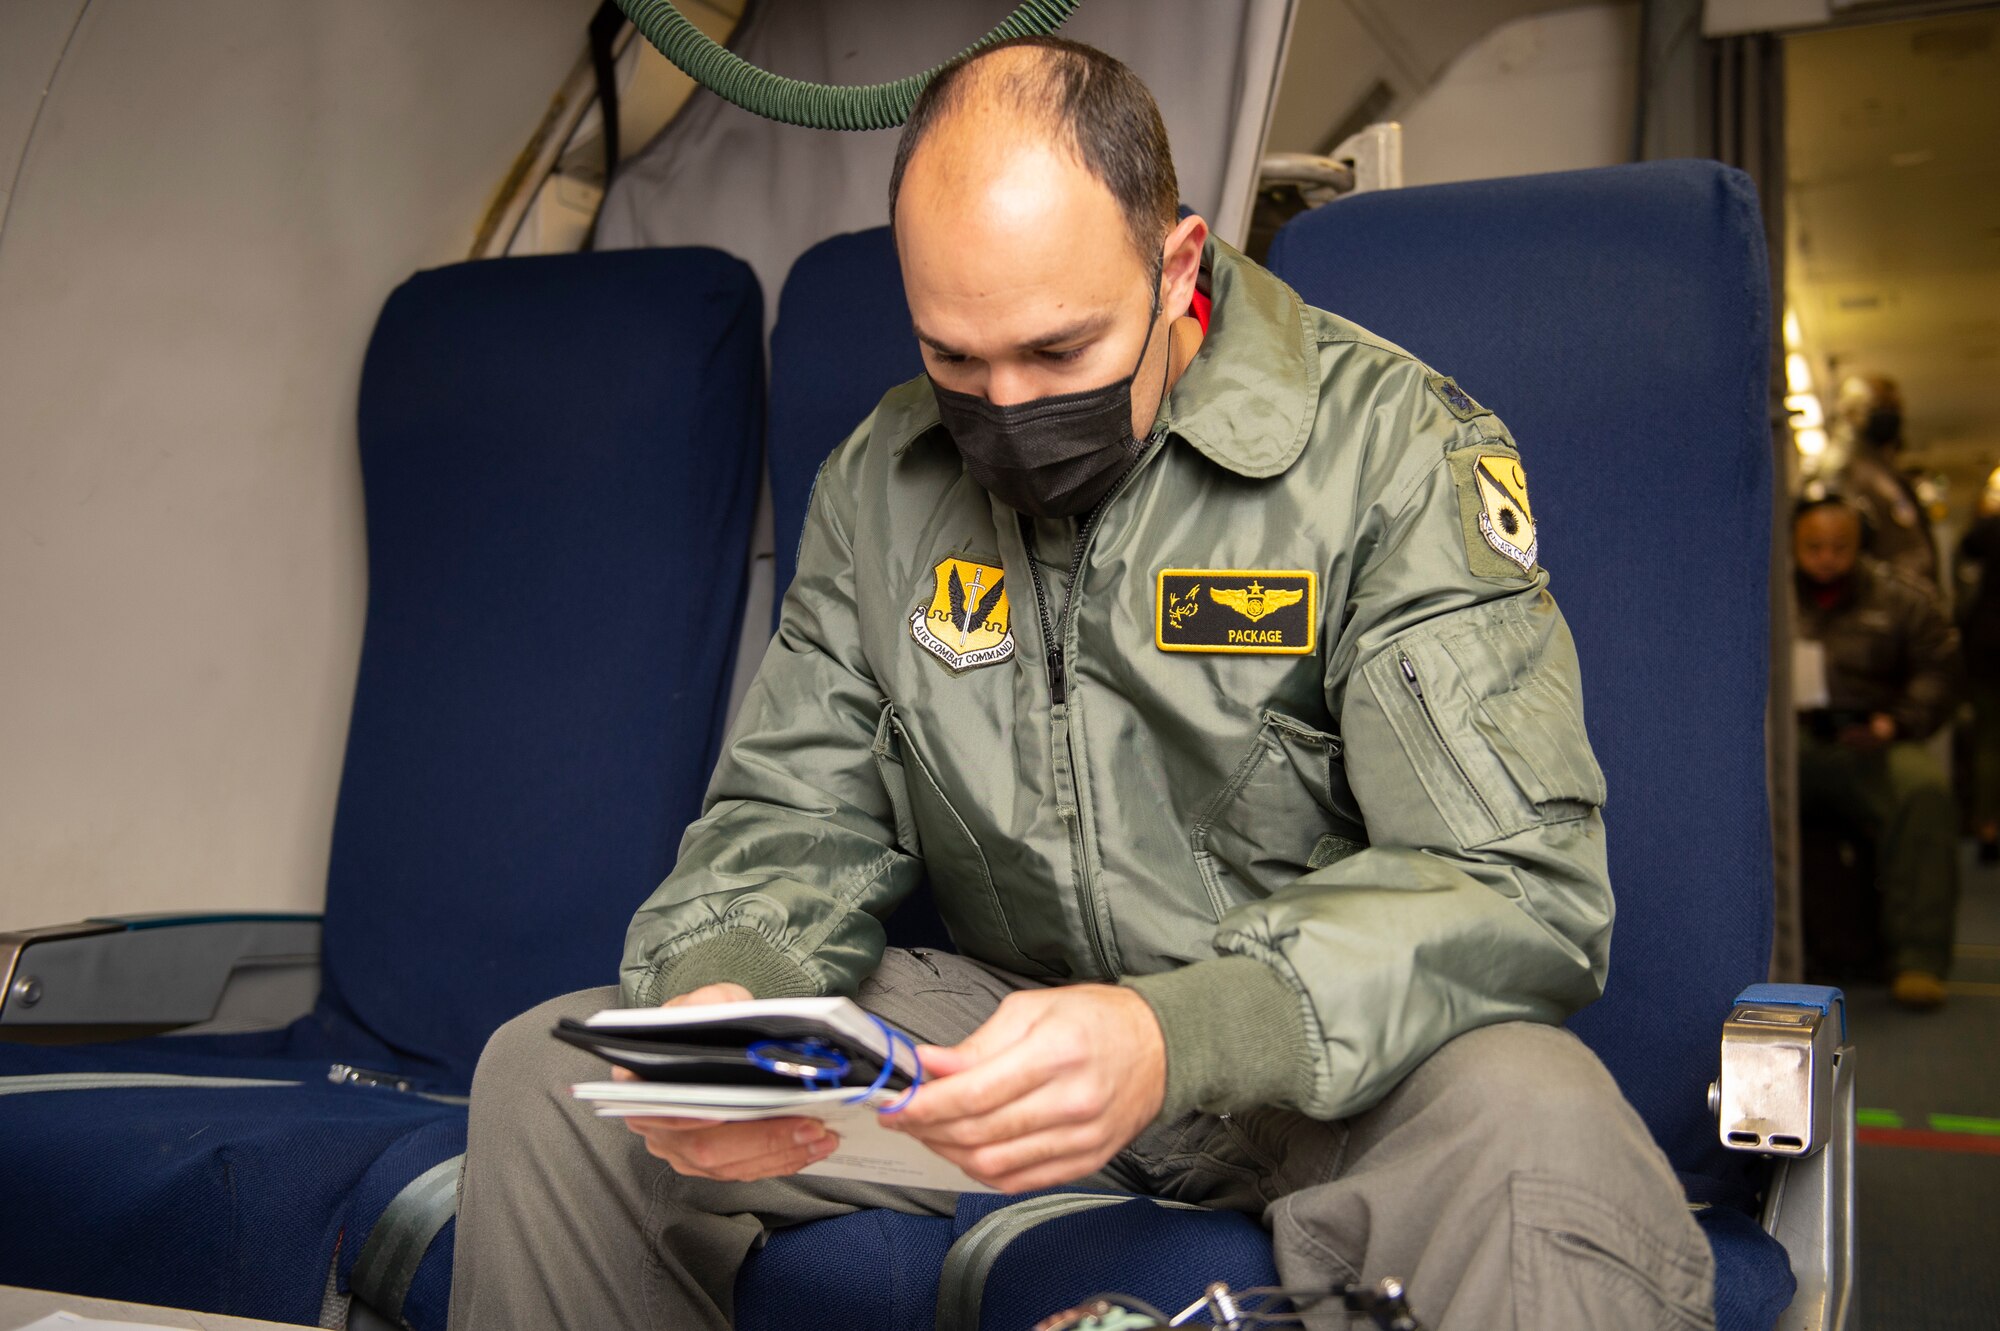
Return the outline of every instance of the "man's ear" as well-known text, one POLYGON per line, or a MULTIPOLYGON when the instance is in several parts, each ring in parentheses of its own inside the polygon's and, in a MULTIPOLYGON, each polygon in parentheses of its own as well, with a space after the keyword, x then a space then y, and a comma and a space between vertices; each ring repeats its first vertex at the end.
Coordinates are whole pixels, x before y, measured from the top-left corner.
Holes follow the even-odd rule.
POLYGON ((1198 278, 1202 254, 1208 234, 1207 224, 1200 216, 1192 214, 1182 219, 1169 233, 1164 244, 1161 295, 1162 307, 1172 318, 1187 314, 1198 278))

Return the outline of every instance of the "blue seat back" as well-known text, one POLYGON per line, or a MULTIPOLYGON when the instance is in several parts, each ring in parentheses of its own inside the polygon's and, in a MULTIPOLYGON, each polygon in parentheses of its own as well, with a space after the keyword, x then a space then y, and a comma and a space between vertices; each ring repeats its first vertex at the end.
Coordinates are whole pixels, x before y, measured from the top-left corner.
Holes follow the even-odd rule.
MULTIPOLYGON (((796 568, 796 557, 815 480, 823 460, 870 414, 885 391, 923 372, 890 228, 884 226, 829 238, 808 250, 795 263, 782 287, 773 337, 768 454, 774 515, 776 592, 773 628, 796 568)), ((925 885, 903 902, 886 923, 893 946, 951 949, 951 940, 925 885)))
POLYGON ((716 752, 739 626, 762 425, 761 295, 747 266, 714 250, 616 252, 467 263, 416 275, 389 297, 364 360, 359 412, 370 582, 364 642, 334 831, 325 926, 325 1017, 356 1021, 415 1065, 465 1083, 486 1037, 505 1019, 554 994, 600 983, 615 970, 631 911, 670 869, 683 827, 696 813, 716 752))
POLYGON ((776 537, 776 586, 779 602, 792 579, 812 487, 825 457, 870 413, 886 390, 923 372, 890 229, 884 226, 822 240, 797 259, 782 288, 771 342, 772 364, 768 453, 776 537))
POLYGON ((1552 589, 1573 627, 1581 656, 1589 733, 1609 780, 1608 847, 1618 912, 1607 995, 1571 1023, 1609 1066, 1676 1165, 1686 1172, 1729 1175, 1702 1092, 1717 1068, 1719 1023, 1740 988, 1765 977, 1771 938, 1772 862, 1764 738, 1769 623, 1767 591, 1772 512, 1768 386, 1770 301, 1763 226, 1749 178, 1711 162, 1684 161, 1356 195, 1297 218, 1276 237, 1269 264, 1311 303, 1338 312, 1419 355, 1502 416, 1522 450, 1552 589))

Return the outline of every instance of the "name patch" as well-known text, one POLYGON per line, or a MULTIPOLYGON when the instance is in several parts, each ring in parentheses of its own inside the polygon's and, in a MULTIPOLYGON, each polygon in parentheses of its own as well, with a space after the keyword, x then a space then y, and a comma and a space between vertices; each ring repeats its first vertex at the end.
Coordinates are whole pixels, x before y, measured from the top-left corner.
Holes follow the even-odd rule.
POLYGON ((1162 569, 1158 575, 1156 595, 1156 645, 1164 652, 1307 654, 1315 649, 1317 617, 1317 574, 1309 570, 1162 569))

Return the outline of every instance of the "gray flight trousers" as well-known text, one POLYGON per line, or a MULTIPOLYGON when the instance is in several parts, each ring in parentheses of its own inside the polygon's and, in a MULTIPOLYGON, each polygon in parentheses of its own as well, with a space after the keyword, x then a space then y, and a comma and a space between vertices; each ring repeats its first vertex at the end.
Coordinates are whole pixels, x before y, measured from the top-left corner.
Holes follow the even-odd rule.
POLYGON ((1840 743, 1800 733, 1798 798, 1802 809, 1831 814, 1875 840, 1876 875, 1881 894, 1881 929, 1894 970, 1923 970, 1941 978, 1950 972, 1959 895, 1958 812, 1946 774, 1925 743, 1899 740, 1878 751, 1860 752, 1840 743))
MULTIPOLYGON (((1447 1043, 1372 1109, 1332 1124, 1276 1109, 1219 1117, 1197 1114, 1151 1127, 1082 1188, 1125 1190, 1252 1214, 1273 1234, 1277 1267, 1287 1287, 1325 1290, 1340 1282, 1401 1276, 1418 1319, 1432 1331, 1641 1331, 1713 1327, 1713 1259, 1668 1163, 1599 1060, 1562 1029, 1513 1022, 1477 1030, 1447 1043)), ((871 1207, 949 1217, 954 1195, 829 1179, 792 1178, 733 1184, 683 1177, 645 1151, 643 1139, 570 1098, 570 1083, 604 1077, 604 1064, 548 1036, 556 1020, 619 1004, 617 989, 567 994, 512 1020, 491 1039, 477 1069, 457 1225, 450 1331, 571 1327, 602 1331, 692 1331, 730 1326, 737 1269, 768 1230, 871 1207)), ((892 949, 859 994, 861 1005, 931 1044, 955 1044, 985 1020, 1008 992, 1034 983, 950 954, 892 949)), ((1347 1331, 1349 1318, 1333 1303, 1307 1325, 1347 1331)), ((1186 1302, 1199 1298, 1205 1279, 1191 1270, 1186 1302)))

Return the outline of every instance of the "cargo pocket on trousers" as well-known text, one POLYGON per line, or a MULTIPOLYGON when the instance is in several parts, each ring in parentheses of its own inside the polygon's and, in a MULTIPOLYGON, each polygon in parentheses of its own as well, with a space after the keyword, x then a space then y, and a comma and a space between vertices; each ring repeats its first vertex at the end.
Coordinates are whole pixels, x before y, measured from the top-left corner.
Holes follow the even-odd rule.
POLYGON ((873 751, 898 822, 898 838, 906 851, 921 858, 937 910, 958 947, 987 961, 1033 976, 1048 974, 1048 968, 1025 957, 1015 943, 992 878, 988 862, 973 833, 943 791, 890 704, 885 704, 873 751))
POLYGON ((1596 1195, 1547 1175, 1516 1174, 1510 1181, 1515 1325, 1522 1327, 1614 1327, 1636 1331, 1684 1331, 1713 1327, 1713 1262, 1706 1241, 1690 1218, 1681 1235, 1663 1235, 1615 1209, 1596 1195))
POLYGON ((1334 862, 1366 845, 1365 832, 1339 764, 1340 739, 1283 713, 1266 710, 1253 742, 1229 780, 1208 803, 1189 832, 1193 859, 1208 891, 1217 919, 1234 907, 1269 895, 1311 870, 1334 862))

